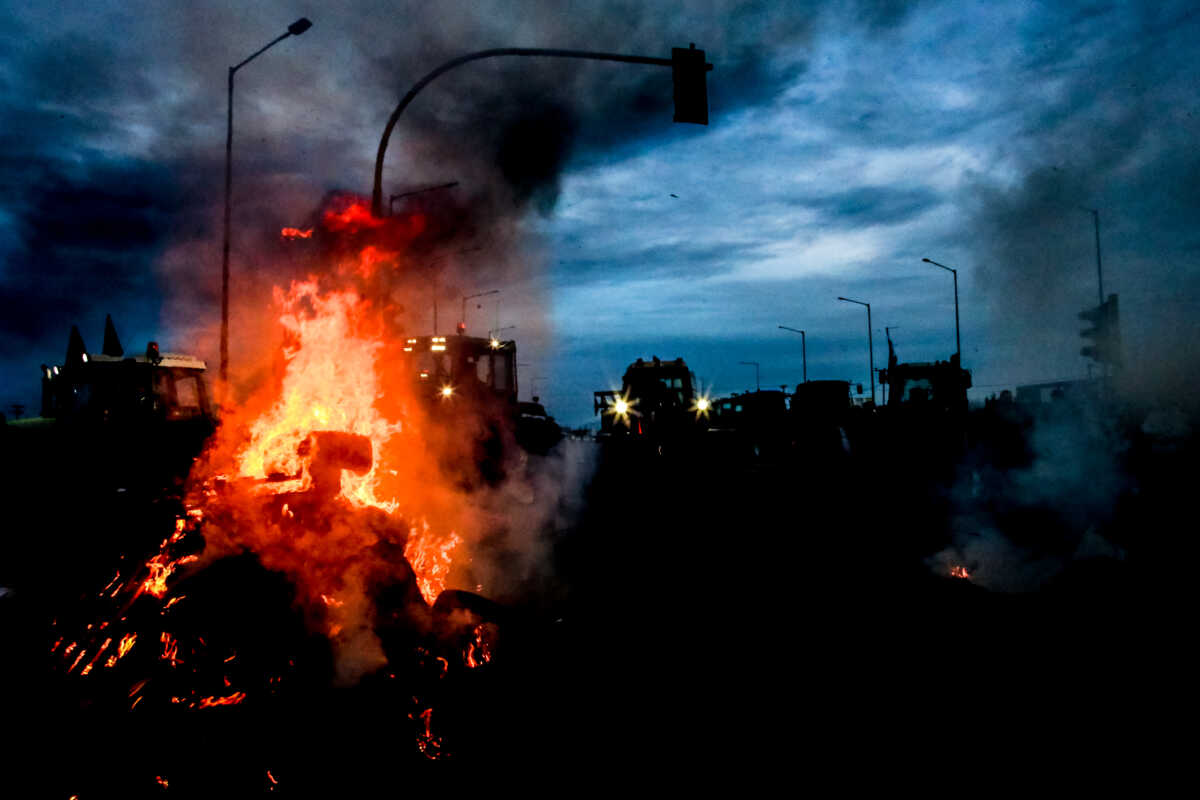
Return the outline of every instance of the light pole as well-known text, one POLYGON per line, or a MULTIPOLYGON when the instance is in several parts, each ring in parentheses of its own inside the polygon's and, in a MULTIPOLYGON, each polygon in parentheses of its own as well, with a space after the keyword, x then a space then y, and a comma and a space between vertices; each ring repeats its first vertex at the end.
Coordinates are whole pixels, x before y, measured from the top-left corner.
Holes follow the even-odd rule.
POLYGON ((798 333, 802 336, 802 353, 803 375, 803 383, 807 383, 806 360, 806 334, 804 330, 796 329, 785 326, 779 325, 778 328, 785 330, 798 333))
POLYGON ((873 363, 873 332, 872 328, 870 304, 865 302, 838 296, 838 300, 862 305, 867 308, 868 322, 869 350, 869 373, 871 388, 871 394, 872 404, 875 405, 875 375, 873 363))
POLYGON ((760 391, 759 372, 759 362, 751 361, 740 361, 739 364, 746 365, 751 365, 755 367, 756 381, 756 392, 760 391))
POLYGON ((290 36, 302 34, 312 26, 311 21, 303 17, 289 25, 286 31, 242 61, 228 69, 227 126, 225 161, 224 224, 222 256, 222 303, 221 312, 219 381, 223 395, 227 381, 228 359, 229 277, 232 169, 233 103, 234 78, 236 71, 277 43, 290 36))
POLYGON ((922 258, 923 262, 931 264, 951 272, 953 276, 954 286, 955 310, 956 344, 956 352, 958 356, 959 365, 961 368, 961 348, 959 318, 959 308, 957 284, 957 270, 927 258, 922 258))
POLYGON ((460 318, 461 332, 465 333, 466 329, 466 304, 468 300, 486 296, 498 294, 501 290, 495 289, 467 296, 463 296, 462 301, 462 309, 460 318))

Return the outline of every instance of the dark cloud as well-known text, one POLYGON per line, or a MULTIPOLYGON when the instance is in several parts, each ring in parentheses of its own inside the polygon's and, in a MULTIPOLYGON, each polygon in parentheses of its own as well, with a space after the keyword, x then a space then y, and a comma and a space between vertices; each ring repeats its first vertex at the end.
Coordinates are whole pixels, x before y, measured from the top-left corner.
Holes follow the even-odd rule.
POLYGON ((28 347, 46 337, 61 338, 79 316, 102 304, 115 311, 133 309, 158 292, 153 260, 168 241, 179 204, 172 178, 161 166, 139 162, 93 163, 68 173, 43 170, 36 182, 24 188, 17 210, 15 228, 20 244, 7 254, 5 270, 0 276, 0 359, 28 356, 28 347))
POLYGON ((557 280, 570 285, 577 285, 595 280, 609 280, 619 276, 624 279, 676 279, 695 280, 721 274, 740 259, 751 257, 761 246, 760 242, 743 239, 739 240, 681 240, 637 246, 606 257, 567 258, 559 262, 554 271, 557 280))
POLYGON ((831 225, 854 227, 866 225, 888 225, 901 223, 912 219, 945 202, 943 197, 926 187, 869 186, 820 197, 792 198, 791 204, 816 210, 826 217, 831 225))

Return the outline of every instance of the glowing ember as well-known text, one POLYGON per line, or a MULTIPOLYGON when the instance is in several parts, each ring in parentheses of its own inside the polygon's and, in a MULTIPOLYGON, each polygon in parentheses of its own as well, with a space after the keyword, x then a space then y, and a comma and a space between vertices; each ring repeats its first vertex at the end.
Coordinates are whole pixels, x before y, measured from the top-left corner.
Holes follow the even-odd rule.
POLYGON ((178 655, 178 642, 169 632, 161 632, 160 641, 163 646, 163 651, 159 659, 166 661, 173 667, 177 666, 180 662, 178 655))
POLYGON ((239 704, 244 701, 246 697, 246 693, 240 691, 225 697, 209 697, 203 698, 199 701, 198 708, 206 708, 218 706, 234 705, 239 704))
POLYGON ((446 755, 443 749, 443 740, 432 733, 432 718, 433 708, 427 708, 419 714, 419 719, 423 722, 424 729, 418 737, 417 744, 420 751, 424 756, 432 760, 436 760, 446 755))
POLYGON ((81 675, 88 675, 92 670, 95 664, 100 657, 111 644, 113 639, 109 638, 106 638, 89 663, 85 666, 81 672, 81 675))
POLYGON ((140 585, 134 598, 143 593, 148 593, 159 599, 164 598, 167 592, 167 580, 179 566, 197 561, 198 557, 194 555, 172 558, 169 553, 171 546, 181 541, 186 534, 186 521, 179 518, 176 522, 176 531, 172 536, 162 542, 159 552, 148 560, 145 565, 149 573, 147 577, 140 585))
POLYGON ((491 661, 491 654, 490 647, 484 636, 484 625, 480 624, 475 627, 472 632, 472 638, 468 643, 464 659, 466 666, 472 669, 477 668, 491 661))

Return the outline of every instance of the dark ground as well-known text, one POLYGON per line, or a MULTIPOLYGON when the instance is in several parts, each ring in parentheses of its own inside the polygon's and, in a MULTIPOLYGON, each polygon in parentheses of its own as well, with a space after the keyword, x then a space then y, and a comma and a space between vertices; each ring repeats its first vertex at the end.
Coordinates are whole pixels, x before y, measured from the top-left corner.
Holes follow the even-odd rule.
MULTIPOLYGON (((291 606, 288 584, 248 560, 213 567, 190 587, 201 627, 258 656, 263 675, 284 657, 299 663, 289 689, 271 698, 253 691, 255 675, 243 674, 249 697, 243 705, 192 712, 163 705, 125 711, 128 680, 67 677, 49 653, 59 622, 64 628, 122 555, 144 559, 171 528, 177 506, 168 493, 107 492, 7 474, 0 583, 13 591, 1 601, 4 725, 21 744, 10 750, 10 773, 36 797, 158 796, 157 775, 169 779, 167 794, 234 797, 273 790, 294 796, 365 796, 369 790, 397 794, 415 776, 444 780, 469 775, 522 780, 570 766, 582 786, 638 779, 709 788, 733 775, 742 792, 758 792, 780 778, 804 785, 818 776, 852 787, 868 780, 930 779, 951 762, 985 781, 1040 764, 1099 774, 1128 762, 1188 702, 1179 687, 1191 626, 1182 625, 1192 592, 1186 551, 1195 448, 1130 455, 1131 487, 1091 524, 1122 546, 1122 557, 1074 560, 1037 592, 999 593, 935 573, 925 559, 949 543, 962 503, 951 486, 909 459, 901 470, 880 453, 835 463, 713 464, 693 456, 640 458, 606 450, 587 489, 581 518, 555 534, 553 565, 504 613, 492 662, 477 670, 459 670, 433 687, 421 668, 393 665, 397 677, 373 676, 352 689, 331 689, 329 645, 307 633, 291 606), (408 715, 430 704, 448 757, 430 762, 414 745, 421 723, 408 715)), ((1065 512, 1042 509, 1028 516, 1045 529, 1080 525, 1065 512)))

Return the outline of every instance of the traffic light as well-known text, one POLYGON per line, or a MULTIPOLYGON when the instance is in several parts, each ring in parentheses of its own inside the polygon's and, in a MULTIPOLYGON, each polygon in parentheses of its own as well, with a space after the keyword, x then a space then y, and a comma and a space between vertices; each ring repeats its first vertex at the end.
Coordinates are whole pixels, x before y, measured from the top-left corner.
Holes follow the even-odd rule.
POLYGON ((1080 312, 1079 318, 1091 323, 1092 327, 1082 330, 1080 336, 1092 339, 1093 344, 1081 348, 1081 355, 1099 363, 1119 365, 1121 361, 1121 347, 1118 308, 1118 296, 1112 293, 1106 301, 1094 308, 1080 312))
POLYGON ((696 49, 694 43, 688 48, 672 48, 672 69, 674 89, 674 121, 708 125, 708 112, 706 82, 706 72, 712 69, 712 65, 705 62, 705 51, 696 49))

